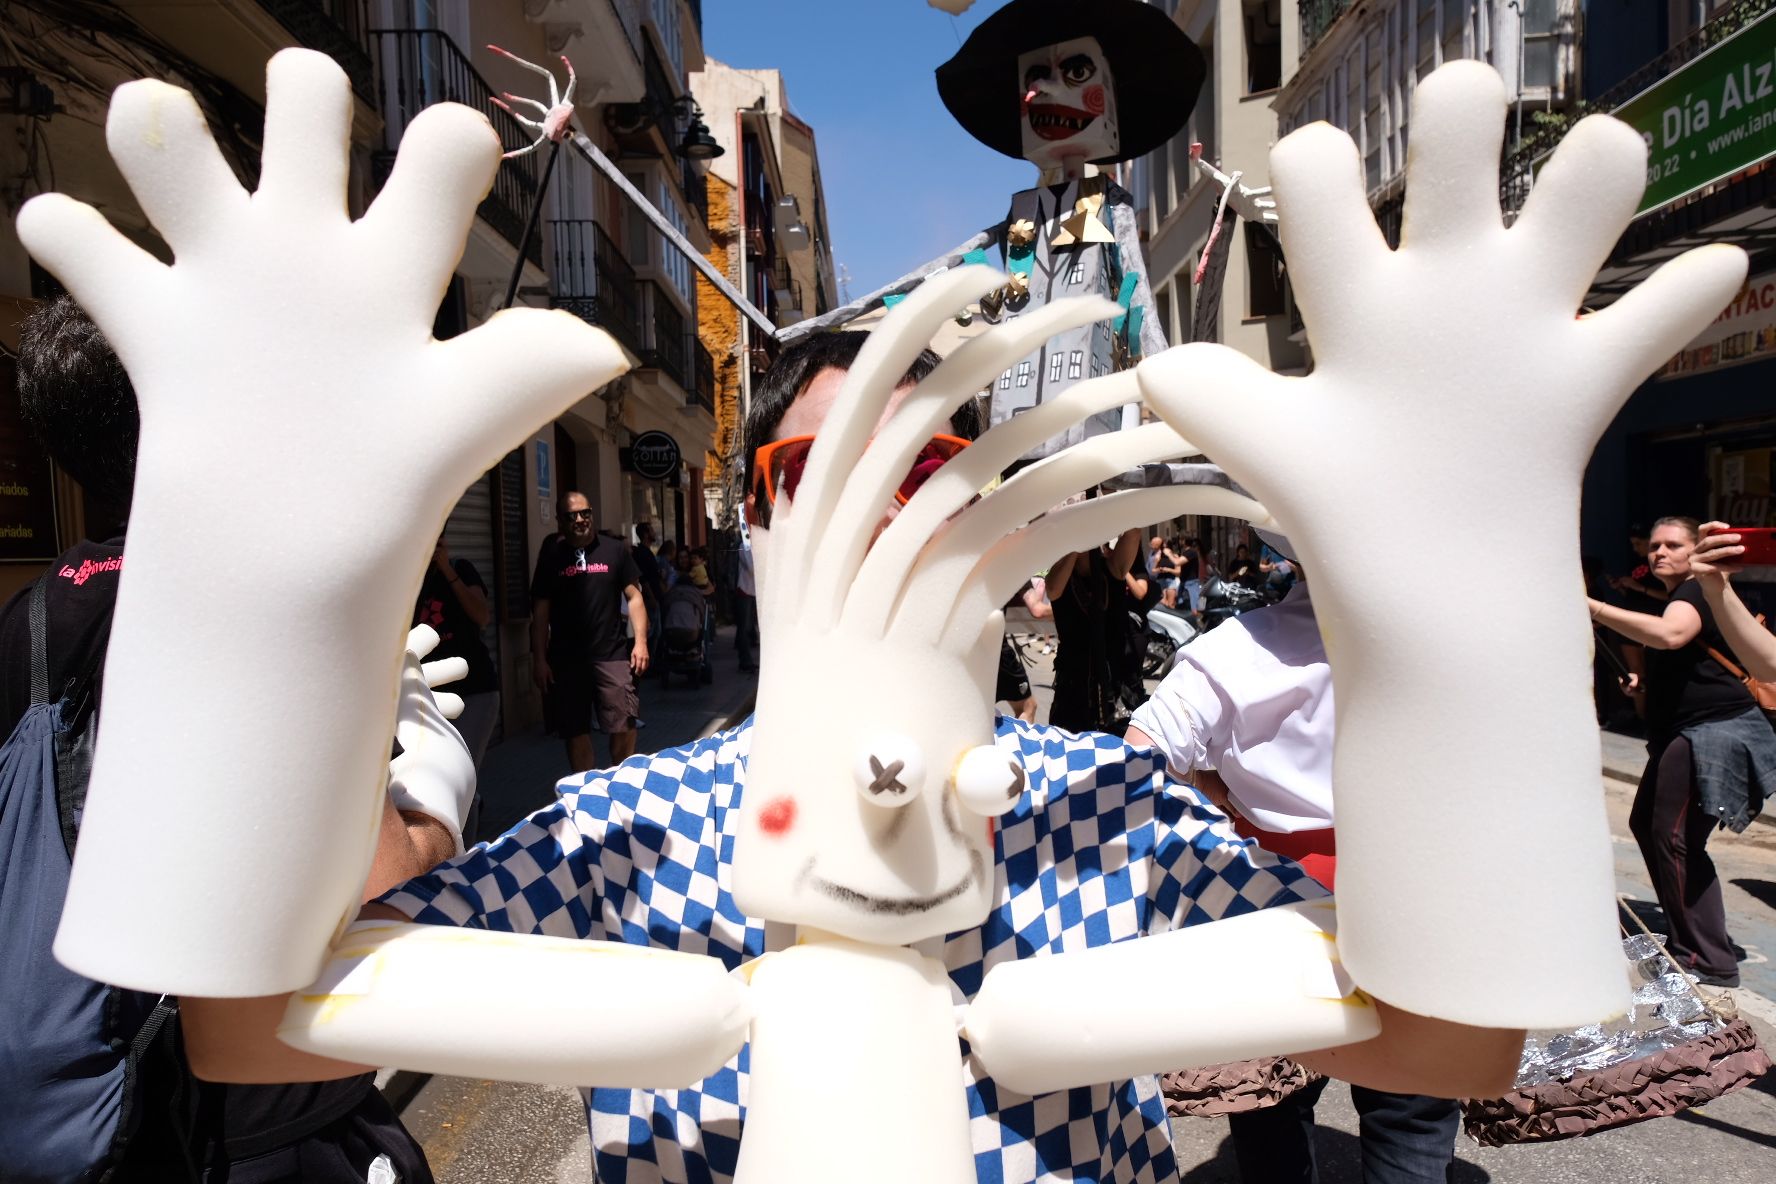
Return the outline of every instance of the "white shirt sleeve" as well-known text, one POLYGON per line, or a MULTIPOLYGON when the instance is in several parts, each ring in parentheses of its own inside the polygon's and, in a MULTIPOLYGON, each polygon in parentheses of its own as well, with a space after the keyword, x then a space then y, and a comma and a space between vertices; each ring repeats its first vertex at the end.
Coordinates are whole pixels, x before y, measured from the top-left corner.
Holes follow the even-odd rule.
POLYGON ((1211 754, 1225 743, 1217 735, 1227 714, 1224 700, 1203 672, 1189 662, 1178 662, 1148 700, 1132 714, 1131 723, 1151 738, 1173 772, 1183 777, 1196 769, 1215 767, 1216 761, 1211 754))

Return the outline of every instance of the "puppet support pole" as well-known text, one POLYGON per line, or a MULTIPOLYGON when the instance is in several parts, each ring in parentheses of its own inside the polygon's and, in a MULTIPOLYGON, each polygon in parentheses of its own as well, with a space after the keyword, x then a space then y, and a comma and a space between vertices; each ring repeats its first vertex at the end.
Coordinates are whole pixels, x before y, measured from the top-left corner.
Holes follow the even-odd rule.
POLYGON ((743 296, 628 180, 607 156, 583 133, 574 133, 572 143, 593 166, 599 169, 686 258, 706 278, 733 304, 768 335, 775 337, 778 329, 765 314, 743 296))

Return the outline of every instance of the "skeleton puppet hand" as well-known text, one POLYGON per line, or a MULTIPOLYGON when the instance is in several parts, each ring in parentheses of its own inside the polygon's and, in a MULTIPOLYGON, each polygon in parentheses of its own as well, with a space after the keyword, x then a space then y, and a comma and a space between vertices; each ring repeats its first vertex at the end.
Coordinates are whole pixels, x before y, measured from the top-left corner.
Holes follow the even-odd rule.
POLYGON ((1689 252, 1605 311, 1580 316, 1580 301, 1640 200, 1646 151, 1635 132, 1604 116, 1581 121, 1545 168, 1517 223, 1506 230, 1499 210, 1498 159, 1506 106, 1502 82, 1488 67, 1463 61, 1437 71, 1416 89, 1401 248, 1387 249, 1364 196, 1361 163, 1350 138, 1322 123, 1292 133, 1271 154, 1282 240, 1317 364, 1308 378, 1277 378, 1227 348, 1190 344, 1140 366, 1142 392, 1155 409, 1272 509, 1305 560, 1336 681, 1339 946, 1357 984, 1408 1011, 1495 1028, 1573 1026, 1620 1012, 1626 1003, 1615 931, 1611 850, 1598 787, 1599 750, 1590 697, 1590 641, 1574 534, 1582 472, 1599 436, 1632 388, 1711 320, 1744 278, 1744 252, 1720 246, 1689 252), (1496 582, 1376 581, 1372 562, 1386 537, 1428 540, 1446 554, 1498 553, 1505 563, 1496 582))
POLYGON ((331 933, 354 905, 372 849, 401 661, 399 647, 426 560, 453 500, 530 430, 625 367, 609 337, 564 313, 517 309, 446 343, 431 339, 432 320, 500 159, 499 141, 482 115, 455 105, 431 106, 412 120, 382 194, 356 223, 345 206, 352 96, 343 72, 322 54, 287 50, 270 61, 261 181, 250 195, 235 180, 188 93, 152 80, 119 88, 106 126, 110 151, 176 260, 165 266, 116 231, 93 209, 56 194, 35 198, 19 215, 20 238, 93 315, 121 357, 136 387, 143 427, 128 545, 108 663, 106 721, 56 955, 88 976, 145 989, 225 995, 284 991, 312 980, 331 933), (282 693, 267 699, 267 670, 282 693))

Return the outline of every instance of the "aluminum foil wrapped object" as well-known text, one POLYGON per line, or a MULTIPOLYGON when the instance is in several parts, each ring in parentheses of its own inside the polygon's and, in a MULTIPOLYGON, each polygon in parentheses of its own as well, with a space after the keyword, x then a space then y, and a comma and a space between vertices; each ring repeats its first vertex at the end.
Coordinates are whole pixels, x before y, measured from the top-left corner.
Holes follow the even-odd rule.
POLYGON ((1623 941, 1632 993, 1632 1011, 1622 1018, 1569 1031, 1533 1033, 1526 1039, 1514 1085, 1518 1088, 1571 1079, 1577 1073, 1598 1071, 1665 1051, 1721 1029, 1725 1022, 1707 1008, 1690 981, 1674 967, 1657 941, 1641 933, 1623 941))

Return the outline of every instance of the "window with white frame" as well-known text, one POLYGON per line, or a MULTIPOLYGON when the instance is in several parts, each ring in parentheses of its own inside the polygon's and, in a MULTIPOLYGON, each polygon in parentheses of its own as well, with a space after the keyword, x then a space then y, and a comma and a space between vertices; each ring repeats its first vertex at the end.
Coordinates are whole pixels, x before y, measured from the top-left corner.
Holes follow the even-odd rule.
MULTIPOLYGON (((656 233, 660 255, 660 269, 687 306, 692 302, 692 287, 691 266, 684 254, 666 239, 664 235, 656 233)), ((688 234, 687 221, 679 208, 673 186, 670 182, 662 180, 658 187, 658 207, 672 226, 682 235, 688 234)))
POLYGON ((1018 364, 1016 372, 1017 380, 1016 385, 1020 388, 1027 387, 1031 382, 1034 370, 1031 360, 1025 359, 1018 364))
POLYGON ((1061 353, 1057 351, 1049 357, 1048 383, 1056 383, 1061 380, 1064 361, 1061 353))
POLYGON ((1436 68, 1438 42, 1437 31, 1437 14, 1438 0, 1415 0, 1416 76, 1420 81, 1436 68))
POLYGON ((674 79, 681 81, 684 75, 683 48, 679 19, 679 0, 652 0, 652 12, 653 20, 674 79))
POLYGON ((1522 40, 1523 51, 1522 77, 1525 90, 1540 89, 1552 91, 1557 85, 1558 10, 1560 6, 1557 0, 1526 0, 1522 12, 1523 35, 1522 40))
POLYGON ((1445 62, 1460 59, 1468 56, 1466 33, 1470 4, 1470 0, 1442 0, 1441 47, 1441 60, 1445 62))

